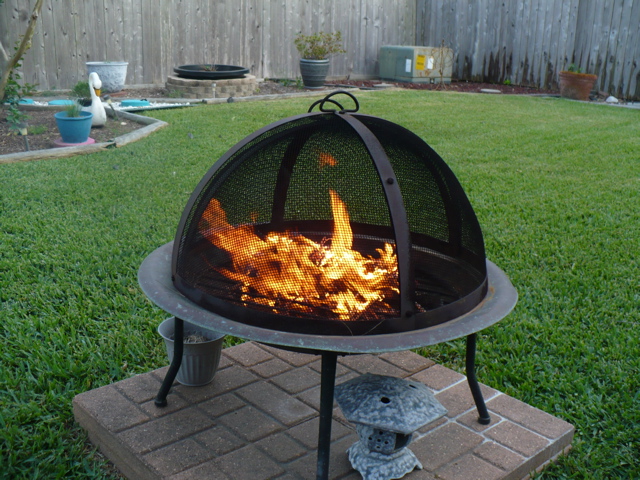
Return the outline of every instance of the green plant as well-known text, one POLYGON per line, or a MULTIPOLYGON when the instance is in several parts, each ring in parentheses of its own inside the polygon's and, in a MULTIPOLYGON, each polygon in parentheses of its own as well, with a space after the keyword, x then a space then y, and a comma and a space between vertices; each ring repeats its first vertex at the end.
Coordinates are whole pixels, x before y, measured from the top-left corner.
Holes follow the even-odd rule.
POLYGON ((323 60, 334 54, 344 53, 347 51, 342 48, 342 36, 340 31, 332 33, 321 32, 310 35, 304 35, 300 33, 296 36, 294 43, 298 51, 303 59, 316 60, 323 60))
POLYGON ((52 90, 48 90, 37 92, 39 96, 44 97, 57 97, 60 93, 59 91, 55 90, 55 88, 54 86, 52 90))
POLYGON ((71 91, 73 95, 79 98, 89 98, 91 95, 90 90, 89 83, 85 81, 78 81, 71 91))
POLYGON ((10 125, 10 130, 18 130, 18 124, 24 122, 27 118, 27 116, 19 107, 20 102, 24 97, 33 93, 35 89, 35 85, 26 83, 22 86, 16 81, 21 78, 19 74, 13 71, 9 74, 3 102, 8 104, 6 116, 6 120, 10 125))
POLYGON ((79 102, 75 101, 74 101, 65 107, 65 111, 67 115, 67 117, 73 118, 74 117, 79 117, 82 110, 82 106, 79 102))
POLYGON ((33 135, 37 135, 46 133, 48 130, 47 126, 43 125, 34 125, 32 126, 28 126, 28 134, 33 135))
MULTIPOLYGON (((26 96, 31 95, 35 91, 36 85, 28 83, 21 84, 17 81, 22 79, 17 70, 21 67, 21 58, 19 58, 13 70, 8 71, 6 85, 4 89, 4 94, 1 100, 0 104, 4 103, 8 104, 6 116, 6 120, 9 124, 11 130, 18 131, 19 127, 18 124, 22 123, 27 119, 27 115, 19 108, 20 101, 26 96)), ((18 45, 14 48, 18 51, 18 45)))
POLYGON ((507 86, 510 86, 511 84, 511 83, 510 79, 505 79, 507 80, 504 80, 503 84, 507 86))
POLYGON ((296 88, 301 89, 305 88, 304 87, 303 81, 301 77, 296 77, 295 81, 296 85, 296 88))
POLYGON ((182 93, 180 90, 174 89, 172 90, 170 90, 167 95, 168 95, 169 98, 180 98, 182 97, 182 93))
POLYGON ((567 71, 574 73, 583 73, 583 70, 575 64, 573 63, 568 66, 567 71))
POLYGON ((446 88, 444 81, 445 76, 445 72, 452 66, 454 57, 452 49, 446 46, 444 38, 441 42, 441 46, 435 49, 434 54, 435 63, 437 66, 437 70, 440 86, 442 88, 446 88))
POLYGON ((26 121, 27 115, 22 111, 14 104, 11 104, 7 107, 6 120, 9 124, 10 130, 17 132, 20 130, 20 124, 26 121))

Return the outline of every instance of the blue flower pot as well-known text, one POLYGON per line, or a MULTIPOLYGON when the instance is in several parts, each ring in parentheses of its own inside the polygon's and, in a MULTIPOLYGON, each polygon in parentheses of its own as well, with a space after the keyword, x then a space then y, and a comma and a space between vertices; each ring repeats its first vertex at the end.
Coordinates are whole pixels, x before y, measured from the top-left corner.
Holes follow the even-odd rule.
POLYGON ((68 117, 66 112, 59 112, 54 115, 63 143, 83 143, 88 140, 91 128, 93 114, 85 111, 80 112, 80 117, 68 117))

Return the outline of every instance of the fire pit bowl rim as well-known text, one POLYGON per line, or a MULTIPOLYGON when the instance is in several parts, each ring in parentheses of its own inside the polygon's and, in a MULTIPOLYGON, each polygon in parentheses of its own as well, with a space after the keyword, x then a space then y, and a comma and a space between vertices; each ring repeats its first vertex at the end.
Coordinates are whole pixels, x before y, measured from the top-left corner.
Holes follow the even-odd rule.
POLYGON ((249 325, 232 320, 207 310, 193 302, 176 289, 171 278, 171 268, 173 240, 158 248, 145 258, 139 269, 138 280, 143 291, 151 301, 166 312, 208 330, 262 343, 299 350, 316 352, 329 351, 341 353, 377 353, 406 350, 441 343, 472 334, 489 327, 501 320, 512 311, 517 301, 517 292, 504 272, 487 259, 488 292, 484 300, 473 310, 451 321, 424 329, 388 334, 353 336, 331 336, 303 334, 272 330, 249 325))

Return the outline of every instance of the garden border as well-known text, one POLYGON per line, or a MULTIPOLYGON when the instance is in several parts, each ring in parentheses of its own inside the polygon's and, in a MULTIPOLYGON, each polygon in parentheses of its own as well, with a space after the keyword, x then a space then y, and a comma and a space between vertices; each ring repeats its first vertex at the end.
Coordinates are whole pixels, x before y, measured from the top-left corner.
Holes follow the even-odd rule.
MULTIPOLYGON (((168 123, 160 120, 127 112, 120 111, 117 114, 117 118, 123 118, 135 122, 146 125, 146 126, 115 138, 113 141, 97 143, 89 145, 54 148, 15 153, 0 156, 0 164, 5 164, 36 160, 70 157, 76 155, 93 153, 99 151, 112 147, 120 147, 138 140, 147 136, 159 129, 168 125, 168 123)), ((108 115, 113 118, 116 118, 114 112, 108 111, 108 115)), ((43 109, 49 109, 52 107, 39 107, 43 109)))

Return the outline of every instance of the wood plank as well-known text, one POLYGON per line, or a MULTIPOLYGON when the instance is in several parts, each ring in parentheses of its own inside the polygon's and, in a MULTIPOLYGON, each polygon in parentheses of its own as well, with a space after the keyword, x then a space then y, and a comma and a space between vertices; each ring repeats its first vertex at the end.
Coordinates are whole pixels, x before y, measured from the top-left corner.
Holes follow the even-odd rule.
POLYGON ((570 64, 576 61, 575 51, 579 42, 578 35, 578 23, 580 20, 580 0, 572 0, 567 6, 563 5, 563 13, 565 8, 568 8, 567 21, 563 23, 563 32, 561 50, 562 54, 560 59, 560 63, 558 67, 559 71, 566 70, 570 64))
POLYGON ((47 76, 50 76, 56 79, 54 85, 58 88, 70 88, 71 86, 64 83, 64 78, 58 67, 57 54, 57 48, 55 39, 57 26, 55 20, 54 12, 52 2, 47 5, 48 2, 43 5, 41 21, 44 45, 43 51, 44 55, 44 70, 47 76))
POLYGON ((171 58, 167 56, 167 45, 166 40, 170 40, 170 35, 163 35, 161 24, 166 6, 163 1, 153 0, 142 0, 142 31, 144 36, 142 44, 143 74, 143 83, 164 83, 166 77, 163 79, 161 74, 162 66, 172 62, 171 58), (154 14, 151 12, 157 12, 160 14, 154 14))
POLYGON ((547 0, 541 4, 539 14, 543 21, 539 26, 538 32, 540 36, 537 40, 539 61, 534 85, 541 86, 548 86, 547 80, 552 74, 549 67, 551 60, 551 43, 552 41, 551 32, 553 25, 553 0, 547 0))
POLYGON ((455 50, 458 52, 454 66, 454 70, 458 72, 458 78, 469 78, 471 67, 471 27, 468 20, 468 6, 466 1, 462 0, 456 0, 457 21, 455 50))
POLYGON ((590 73, 595 72, 595 58, 593 45, 598 41, 596 37, 600 32, 602 20, 599 14, 602 8, 601 2, 585 2, 581 1, 579 4, 579 14, 577 26, 577 37, 580 41, 576 45, 576 58, 574 62, 584 71, 590 73))
MULTIPOLYGON (((160 0, 154 4, 155 11, 160 13, 154 24, 157 33, 153 33, 159 38, 158 42, 160 49, 156 44, 156 49, 154 53, 158 59, 159 64, 153 74, 156 79, 154 83, 165 83, 169 75, 174 74, 173 68, 182 64, 179 60, 176 50, 176 44, 174 18, 175 14, 172 0, 160 0)), ((149 11, 143 9, 143 16, 149 11)))
POLYGON ((524 13, 524 2, 513 0, 513 10, 514 36, 512 41, 511 58, 511 81, 516 84, 522 84, 522 75, 524 60, 522 43, 524 32, 523 23, 524 13))
POLYGON ((78 155, 82 155, 101 151, 114 144, 111 142, 105 142, 79 147, 65 147, 52 149, 40 150, 4 155, 0 158, 0 164, 5 164, 14 163, 37 160, 48 159, 63 158, 78 155))
MULTIPOLYGON (((169 125, 167 122, 133 114, 135 118, 129 117, 124 117, 136 122, 145 124, 146 126, 123 135, 113 140, 116 147, 121 147, 139 140, 148 136, 152 133, 169 125)), ((128 112, 120 112, 124 114, 128 112)))
POLYGON ((123 56, 124 60, 128 62, 127 77, 126 83, 131 85, 144 84, 144 68, 142 46, 143 42, 142 21, 142 4, 140 0, 136 0, 131 2, 125 2, 128 7, 123 10, 124 43, 125 47, 123 56))
POLYGON ((334 61, 339 65, 335 67, 345 75, 348 76, 358 71, 357 66, 361 57, 360 25, 361 5, 358 0, 344 0, 343 6, 347 20, 343 25, 340 30, 342 34, 344 48, 347 50, 347 53, 334 57, 334 61))
POLYGON ((530 0, 530 7, 528 16, 529 30, 527 37, 526 60, 527 66, 526 73, 523 73, 524 78, 523 79, 525 85, 536 85, 536 67, 538 63, 537 50, 538 26, 544 21, 539 16, 540 0, 530 0))
POLYGON ((628 20, 628 15, 624 16, 624 6, 625 0, 614 0, 613 2, 609 40, 607 47, 606 54, 608 65, 607 69, 608 76, 606 80, 600 82, 600 89, 612 92, 615 91, 616 82, 620 83, 620 77, 621 65, 617 56, 618 54, 621 42, 626 40, 625 24, 628 20))
POLYGON ((274 29, 276 20, 285 18, 286 11, 282 2, 274 2, 262 1, 261 43, 263 48, 260 64, 262 71, 262 76, 267 77, 288 77, 290 73, 278 69, 275 57, 279 50, 272 48, 272 44, 275 40, 274 33, 282 33, 282 29, 274 29))
POLYGON ((424 40, 425 35, 426 5, 426 0, 416 0, 416 27, 414 45, 425 45, 424 40))
POLYGON ((498 45, 500 50, 501 64, 502 62, 499 82, 503 82, 507 80, 510 82, 515 83, 513 64, 514 39, 516 38, 516 33, 515 28, 517 13, 513 0, 505 0, 504 10, 502 18, 498 41, 498 45))
POLYGON ((457 31, 459 27, 456 17, 455 3, 451 2, 441 2, 441 8, 443 9, 445 21, 443 23, 440 31, 438 37, 432 39, 432 44, 427 46, 440 46, 443 39, 446 46, 453 49, 454 55, 454 65, 455 63, 455 58, 458 54, 455 47, 457 44, 457 31))
POLYGON ((562 26, 562 20, 561 18, 563 6, 562 0, 553 0, 551 7, 551 11, 550 22, 552 23, 549 35, 549 57, 546 74, 543 87, 548 88, 552 88, 556 85, 558 58, 558 47, 560 42, 560 38, 562 26))
POLYGON ((601 85, 607 82, 609 73, 609 68, 608 45, 610 41, 611 34, 613 7, 613 0, 608 0, 601 5, 602 10, 600 15, 601 23, 601 31, 594 43, 595 68, 591 69, 589 73, 595 73, 598 77, 595 88, 599 89, 601 85))
POLYGON ((473 53, 474 59, 473 77, 484 82, 488 75, 489 58, 491 47, 490 40, 490 32, 493 28, 493 18, 489 17, 487 0, 478 0, 475 4, 475 25, 476 31, 475 35, 477 40, 475 44, 473 53))
POLYGON ((379 40, 380 24, 382 16, 382 10, 383 0, 374 0, 367 3, 367 15, 368 19, 365 40, 365 44, 364 57, 360 59, 363 63, 361 65, 365 71, 374 71, 379 70, 378 62, 379 48, 380 43, 379 40))
POLYGON ((622 77, 620 95, 621 97, 640 101, 640 62, 636 60, 640 57, 640 19, 640 1, 635 0, 631 5, 631 9, 629 13, 630 23, 628 39, 624 51, 624 71, 622 77))
POLYGON ((109 61, 126 61, 123 56, 123 37, 122 10, 122 0, 117 1, 104 2, 104 7, 106 31, 106 51, 100 60, 109 61))

